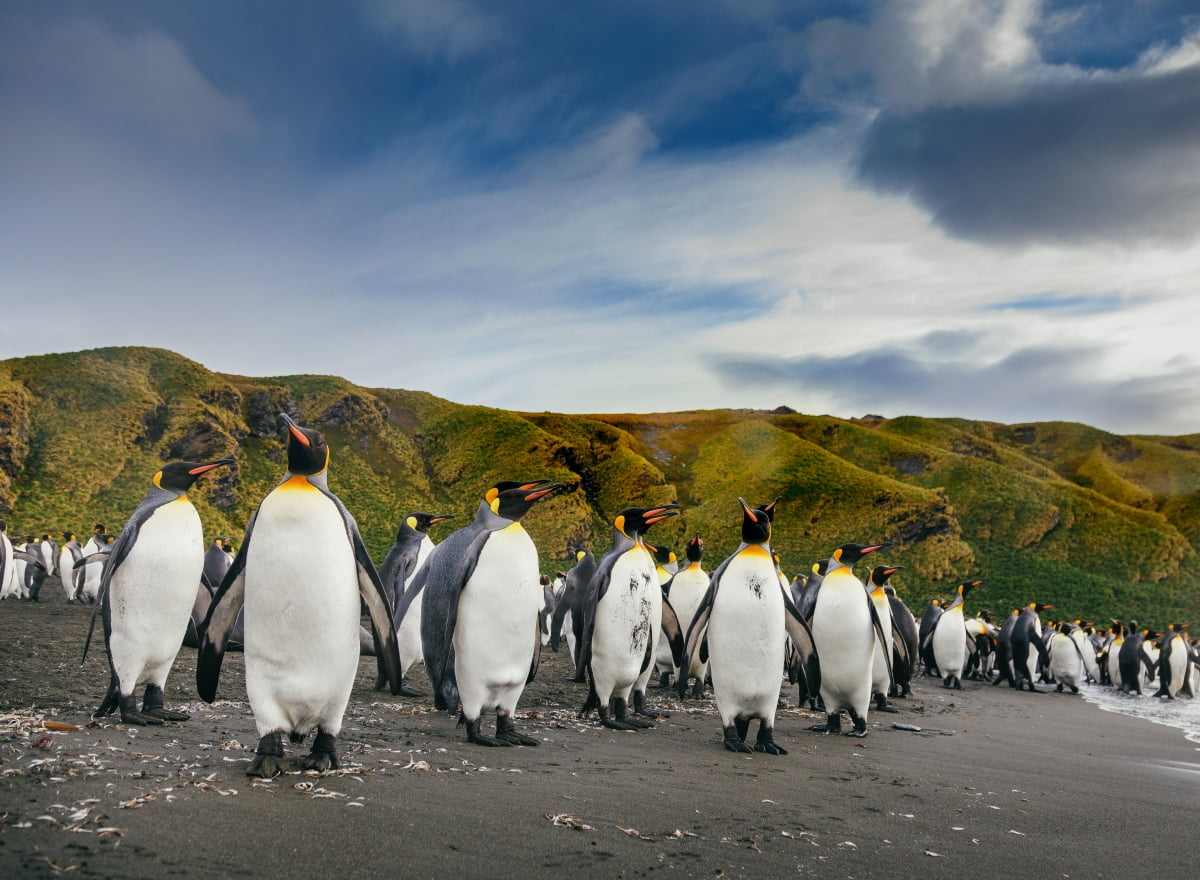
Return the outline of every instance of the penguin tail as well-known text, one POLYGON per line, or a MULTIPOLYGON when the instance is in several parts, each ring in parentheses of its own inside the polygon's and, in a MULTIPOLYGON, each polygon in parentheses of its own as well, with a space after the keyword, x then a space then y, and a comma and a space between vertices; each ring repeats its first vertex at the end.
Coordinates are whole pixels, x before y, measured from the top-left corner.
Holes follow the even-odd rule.
POLYGON ((117 679, 114 673, 110 680, 110 684, 104 698, 93 715, 102 716, 113 714, 119 705, 119 687, 117 679))

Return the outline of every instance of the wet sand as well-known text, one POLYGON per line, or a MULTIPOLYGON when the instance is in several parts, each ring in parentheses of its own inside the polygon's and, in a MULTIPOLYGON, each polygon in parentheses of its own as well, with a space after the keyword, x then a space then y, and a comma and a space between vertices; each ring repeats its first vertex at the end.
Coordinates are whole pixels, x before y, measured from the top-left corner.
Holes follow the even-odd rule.
MULTIPOLYGON (((713 701, 679 701, 652 691, 651 702, 671 714, 653 730, 615 733, 576 718, 585 686, 568 682, 570 660, 545 650, 537 678, 524 692, 518 728, 542 741, 539 748, 487 749, 467 744, 453 718, 433 710, 430 698, 406 699, 371 692, 375 661, 364 657, 339 744, 344 769, 324 776, 291 774, 263 783, 242 774, 257 740, 244 689, 241 654, 228 654, 216 705, 203 704, 194 694, 195 651, 182 650, 167 687, 167 706, 192 712, 192 721, 151 728, 128 728, 111 717, 87 727, 109 679, 102 642, 78 665, 91 607, 67 606, 56 580, 48 580, 40 603, 0 602, 0 877, 194 877, 361 876, 537 878, 587 872, 595 876, 941 878, 1015 873, 1033 877, 1127 877, 1132 865, 1166 878, 1193 876, 1194 816, 1200 801, 1200 751, 1177 730, 1106 712, 1069 695, 1023 693, 973 682, 954 693, 925 678, 896 715, 871 714, 868 738, 828 737, 806 731, 820 716, 793 707, 795 692, 786 688, 775 735, 789 756, 736 755, 723 750, 713 701), (81 726, 77 731, 49 731, 43 721, 81 726), (893 721, 921 726, 920 733, 892 729, 893 721)), ((428 686, 420 669, 413 683, 428 686)))

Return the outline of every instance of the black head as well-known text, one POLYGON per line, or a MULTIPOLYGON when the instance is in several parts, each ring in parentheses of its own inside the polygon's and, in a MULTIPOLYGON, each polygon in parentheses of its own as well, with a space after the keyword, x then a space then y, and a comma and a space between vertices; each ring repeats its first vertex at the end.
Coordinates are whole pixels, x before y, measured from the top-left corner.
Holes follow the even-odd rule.
POLYGON ((75 540, 77 538, 73 532, 63 531, 57 532, 68 542, 75 540))
POLYGON ((964 598, 970 591, 976 587, 982 586, 984 580, 980 579, 970 579, 960 583, 959 587, 964 598))
POLYGON ((51 540, 51 536, 49 533, 45 533, 41 535, 41 540, 45 541, 49 541, 51 540))
POLYGON ((813 565, 813 573, 823 577, 828 573, 829 565, 832 560, 828 559, 824 559, 819 561, 813 565))
POLYGON ((738 500, 743 509, 742 532, 742 542, 751 545, 758 545, 767 543, 770 539, 772 522, 771 517, 767 512, 761 509, 753 509, 739 496, 738 500))
POLYGON ((702 539, 697 535, 688 541, 685 548, 686 559, 690 562, 697 562, 701 561, 704 547, 702 539))
POLYGON ((633 538, 638 535, 644 535, 651 526, 672 516, 678 515, 678 504, 669 504, 651 508, 627 508, 621 511, 614 520, 614 527, 628 537, 633 538))
POLYGON ((543 587, 550 586, 551 582, 549 576, 545 574, 540 574, 539 582, 543 587))
POLYGON ((431 526, 436 524, 453 518, 453 514, 441 515, 436 515, 423 512, 412 512, 404 518, 400 532, 402 533, 405 526, 414 531, 425 534, 431 526))
POLYGON ((202 474, 219 467, 231 465, 236 461, 232 458, 225 458, 208 462, 173 462, 166 465, 160 471, 156 473, 152 481, 155 486, 161 489, 183 493, 189 489, 202 474))
POLYGON ((1050 610, 1056 607, 1052 604, 1046 604, 1035 602, 1030 605, 1031 609, 1038 613, 1046 610, 1050 610))
POLYGON ((546 498, 559 489, 565 488, 565 483, 548 483, 545 479, 527 483, 499 484, 486 494, 492 511, 503 518, 518 522, 531 508, 537 502, 546 498), (499 485, 508 485, 509 488, 499 489, 499 485))
POLYGON ((93 532, 98 535, 106 532, 105 526, 101 523, 98 522, 94 523, 93 532))
POLYGON ((658 546, 647 544, 647 548, 653 553, 657 566, 666 566, 676 561, 676 557, 673 551, 663 546, 658 546))
POLYGON ((522 490, 529 491, 548 484, 548 480, 544 479, 540 480, 516 481, 503 481, 499 482, 489 489, 485 494, 485 501, 490 505, 501 493, 517 490, 522 490))
POLYGON ((280 417, 283 421, 288 431, 287 453, 289 474, 304 476, 320 474, 327 468, 329 460, 329 448, 323 435, 315 430, 302 427, 286 413, 279 413, 280 417))
POLYGON ((863 557, 869 553, 888 549, 894 545, 891 541, 873 544, 863 545, 852 543, 840 545, 832 554, 833 558, 845 566, 851 567, 863 557))
POLYGON ((880 564, 874 567, 870 573, 869 577, 869 581, 872 586, 883 587, 887 585, 888 581, 892 575, 904 569, 904 566, 889 566, 880 564))

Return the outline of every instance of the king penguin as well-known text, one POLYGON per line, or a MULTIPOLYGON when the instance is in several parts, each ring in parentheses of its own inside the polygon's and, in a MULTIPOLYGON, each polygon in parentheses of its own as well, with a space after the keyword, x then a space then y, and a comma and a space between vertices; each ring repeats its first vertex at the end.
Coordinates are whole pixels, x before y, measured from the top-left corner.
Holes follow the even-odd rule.
POLYGON ((209 703, 214 700, 224 652, 237 617, 244 607, 244 653, 246 689, 260 739, 246 775, 270 778, 284 771, 282 734, 299 743, 314 727, 317 731, 310 754, 301 762, 304 769, 323 771, 338 768, 336 741, 358 668, 360 599, 365 603, 394 694, 400 687, 400 664, 392 622, 392 611, 353 517, 327 486, 329 448, 323 435, 280 413, 287 430, 287 469, 281 482, 263 498, 248 525, 239 551, 221 584, 205 622, 197 664, 197 685, 200 696, 209 703))
POLYGON ((172 462, 154 475, 150 490, 132 514, 110 552, 102 574, 98 594, 98 610, 102 614, 107 652, 112 674, 109 689, 96 714, 107 715, 119 708, 123 724, 161 724, 167 720, 187 720, 188 715, 163 708, 163 686, 183 641, 203 564, 203 532, 199 516, 186 494, 201 474, 235 463, 232 457, 208 462, 172 462), (145 684, 142 710, 137 711, 135 689, 145 684))
POLYGON ((4 520, 0 520, 0 600, 4 599, 11 595, 15 595, 19 589, 16 584, 16 572, 14 555, 14 548, 7 533, 7 525, 4 520))
POLYGON ((919 640, 917 624, 915 618, 906 604, 897 594, 895 587, 891 584, 889 579, 884 586, 884 591, 887 596, 893 624, 893 674, 894 682, 891 695, 900 698, 907 698, 911 693, 911 680, 919 655, 919 640))
POLYGON ((1184 623, 1173 623, 1168 626, 1168 631, 1163 635, 1159 649, 1160 653, 1158 666, 1160 686, 1154 696, 1173 700, 1176 694, 1181 693, 1190 697, 1194 697, 1191 686, 1191 674, 1192 659, 1185 631, 1188 625, 1184 623))
MULTIPOLYGON (((686 656, 708 662, 717 706, 722 723, 725 749, 736 752, 757 751, 781 756, 788 752, 774 741, 773 734, 786 638, 790 637, 805 665, 814 653, 812 634, 781 583, 769 545, 772 521, 764 509, 752 509, 739 497, 742 510, 741 544, 717 569, 687 631, 686 656), (745 743, 750 721, 759 720, 756 744, 752 748, 745 743)), ((680 692, 686 688, 686 679, 681 675, 680 692)))
MULTIPOLYGON (((704 545, 701 536, 697 535, 688 541, 685 548, 686 566, 672 578, 668 594, 670 602, 676 613, 681 631, 686 633, 709 587, 711 577, 702 566, 704 545)), ((703 699, 708 669, 708 661, 702 661, 698 656, 687 659, 687 667, 680 669, 677 683, 681 698, 685 695, 687 682, 691 679, 695 679, 691 694, 692 699, 703 699)))
POLYGON ((460 706, 460 724, 466 724, 468 741, 483 746, 539 745, 537 740, 517 732, 511 719, 521 694, 536 672, 540 641, 538 611, 542 597, 536 547, 520 521, 534 505, 565 485, 538 480, 501 482, 487 491, 471 524, 454 532, 438 545, 417 574, 407 594, 424 591, 421 631, 426 667, 435 691, 435 706, 451 711, 460 706), (481 716, 486 710, 496 712, 496 737, 482 733, 481 716))
POLYGON ((972 579, 961 582, 956 588, 955 597, 935 620, 930 637, 930 646, 936 667, 941 675, 944 688, 962 690, 962 677, 967 658, 967 634, 963 610, 966 595, 974 588, 983 584, 981 579, 972 579))
MULTIPOLYGON (((422 661, 421 626, 421 599, 419 593, 413 600, 411 609, 401 618, 401 600, 414 575, 436 546, 427 533, 432 526, 453 518, 453 514, 432 514, 421 511, 414 511, 405 516, 399 527, 394 541, 379 570, 381 582, 391 601, 396 617, 393 624, 396 630, 402 669, 406 678, 399 695, 412 697, 421 696, 421 692, 407 684, 407 676, 411 668, 422 661)), ((375 685, 375 690, 384 690, 386 678, 381 667, 375 685)))
MULTIPOLYGON (((655 560, 643 541, 643 536, 650 527, 678 513, 678 505, 670 504, 652 508, 625 508, 614 518, 613 545, 599 563, 589 589, 589 604, 586 610, 581 660, 588 672, 589 694, 580 712, 581 717, 597 709, 602 726, 614 729, 629 730, 651 727, 651 723, 633 717, 628 712, 629 699, 643 675, 648 676, 653 667, 658 629, 662 624, 664 603, 656 572, 655 560)), ((683 640, 676 623, 674 637, 677 662, 682 662, 683 640)))
POLYGON ((903 655, 908 649, 902 638, 898 637, 886 588, 892 575, 903 570, 903 566, 876 565, 868 576, 867 588, 881 625, 883 642, 877 641, 872 667, 872 691, 876 711, 895 713, 897 710, 889 705, 888 696, 895 686, 895 668, 898 654, 903 655))
POLYGON ((565 638, 575 667, 571 681, 586 682, 585 667, 581 661, 580 654, 586 611, 590 604, 589 589, 596 570, 597 563, 592 552, 583 547, 569 547, 568 552, 575 558, 575 563, 567 573, 563 593, 558 602, 551 623, 550 648, 557 652, 559 641, 565 638))
POLYGON ((828 570, 819 587, 814 605, 811 629, 820 667, 820 693, 827 715, 826 724, 811 728, 826 733, 841 732, 840 710, 848 711, 854 727, 847 735, 862 737, 867 736, 867 716, 872 690, 872 674, 876 642, 884 639, 881 623, 872 602, 863 585, 853 573, 852 566, 865 555, 892 546, 889 542, 866 545, 844 544, 835 550, 828 564, 828 570))
POLYGON ((73 532, 61 531, 58 533, 63 537, 64 541, 59 553, 58 569, 61 583, 65 593, 68 603, 73 603, 75 595, 75 590, 73 573, 75 565, 82 559, 82 548, 73 532))

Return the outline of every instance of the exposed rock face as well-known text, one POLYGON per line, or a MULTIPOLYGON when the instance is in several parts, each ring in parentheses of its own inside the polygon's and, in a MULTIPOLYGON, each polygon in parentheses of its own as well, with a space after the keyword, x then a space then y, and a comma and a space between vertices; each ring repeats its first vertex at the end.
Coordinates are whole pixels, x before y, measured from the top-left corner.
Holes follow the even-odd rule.
POLYGON ((280 431, 279 413, 289 410, 293 404, 286 390, 280 387, 270 387, 253 392, 244 401, 244 417, 251 436, 260 438, 278 436, 280 431))
POLYGON ((917 475, 923 472, 926 468, 928 464, 928 460, 925 456, 919 455, 912 455, 896 459, 891 462, 892 467, 901 473, 908 475, 917 475))
POLYGON ((317 420, 319 424, 331 427, 339 427, 353 422, 359 427, 371 432, 381 431, 386 424, 389 414, 388 407, 375 398, 366 398, 357 394, 352 393, 344 396, 337 401, 317 420))

